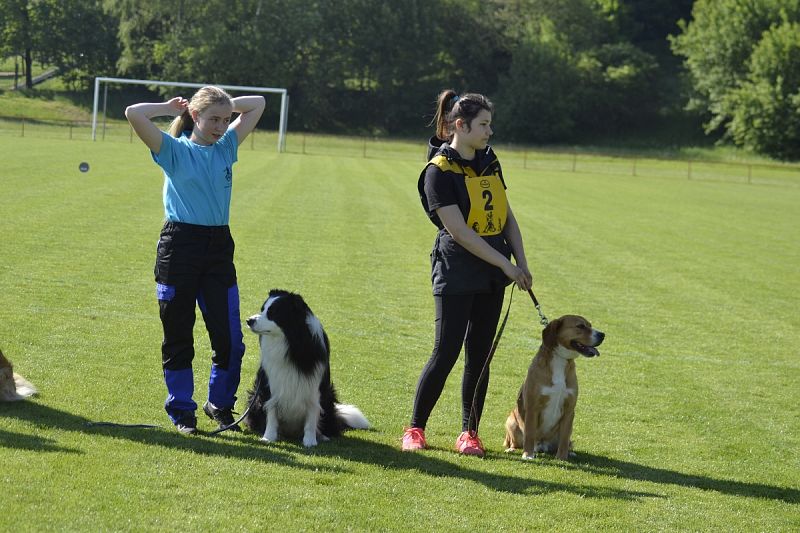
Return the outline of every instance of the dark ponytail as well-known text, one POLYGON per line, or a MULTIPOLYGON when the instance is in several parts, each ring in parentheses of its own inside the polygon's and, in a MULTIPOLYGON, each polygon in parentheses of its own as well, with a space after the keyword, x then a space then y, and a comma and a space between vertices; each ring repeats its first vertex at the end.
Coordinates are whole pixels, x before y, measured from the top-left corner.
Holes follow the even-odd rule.
POLYGON ((453 133, 453 125, 459 117, 469 125, 482 109, 492 113, 494 108, 492 103, 485 96, 475 93, 467 93, 460 96, 452 89, 448 89, 441 92, 438 97, 435 115, 431 124, 435 126, 435 136, 442 140, 451 140, 453 133))

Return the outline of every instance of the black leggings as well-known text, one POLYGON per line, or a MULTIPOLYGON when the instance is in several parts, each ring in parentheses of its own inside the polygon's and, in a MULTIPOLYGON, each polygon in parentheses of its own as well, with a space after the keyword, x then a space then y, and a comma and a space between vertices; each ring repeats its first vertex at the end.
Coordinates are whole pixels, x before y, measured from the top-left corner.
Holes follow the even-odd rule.
POLYGON ((443 390, 447 378, 458 358, 463 344, 465 349, 465 364, 462 382, 462 431, 472 430, 477 431, 489 381, 489 368, 476 395, 477 383, 491 347, 502 308, 504 293, 504 287, 494 292, 483 294, 453 295, 434 296, 436 316, 435 321, 435 341, 432 354, 422 371, 417 387, 411 426, 424 429, 431 413, 443 390), (476 415, 470 426, 470 413, 474 396, 476 415))

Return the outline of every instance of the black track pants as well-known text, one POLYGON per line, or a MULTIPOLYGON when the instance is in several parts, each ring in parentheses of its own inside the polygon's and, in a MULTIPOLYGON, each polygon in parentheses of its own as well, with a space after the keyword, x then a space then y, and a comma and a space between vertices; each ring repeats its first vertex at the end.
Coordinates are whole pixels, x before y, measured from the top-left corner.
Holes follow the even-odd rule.
POLYGON ((432 354, 422 371, 417 387, 411 426, 424 429, 431 413, 442 392, 447 378, 457 360, 463 344, 465 351, 465 364, 462 382, 462 431, 477 430, 485 399, 489 378, 488 367, 476 396, 476 388, 493 341, 503 304, 504 288, 491 293, 479 294, 434 296, 435 308, 435 342, 432 354), (474 396, 476 413, 470 428, 469 420, 474 396))
POLYGON ((192 367, 194 355, 193 331, 196 305, 200 308, 213 349, 211 374, 209 384, 209 399, 215 406, 223 408, 232 407, 235 402, 244 348, 239 311, 239 298, 235 267, 233 262, 234 242, 227 226, 199 226, 190 224, 167 222, 161 232, 155 268, 160 314, 163 328, 162 361, 168 393, 165 407, 172 417, 176 412, 194 410, 192 367))

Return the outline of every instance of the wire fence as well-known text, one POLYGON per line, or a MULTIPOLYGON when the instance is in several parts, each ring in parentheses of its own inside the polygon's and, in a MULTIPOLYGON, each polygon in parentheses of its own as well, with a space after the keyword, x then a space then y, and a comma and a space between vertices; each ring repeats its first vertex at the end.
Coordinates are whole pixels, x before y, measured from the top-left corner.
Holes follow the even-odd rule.
MULTIPOLYGON (((678 179, 792 187, 800 187, 800 164, 743 163, 694 159, 675 159, 644 156, 616 155, 565 149, 543 149, 524 146, 496 144, 494 149, 502 155, 501 159, 504 169, 517 168, 555 172, 588 173, 621 177, 626 176, 647 178, 678 179)), ((383 138, 347 136, 288 132, 284 151, 296 154, 381 159, 399 159, 424 163, 426 154, 424 145, 417 141, 392 140, 383 138)), ((0 117, 0 136, 13 136, 85 141, 92 141, 92 125, 90 121, 46 120, 35 120, 18 117, 0 117)), ((131 127, 121 121, 103 122, 97 124, 96 138, 97 142, 138 142, 131 127)), ((260 129, 253 132, 243 144, 243 149, 276 151, 278 131, 260 129)), ((158 126, 166 129, 170 121, 157 121, 158 126)))

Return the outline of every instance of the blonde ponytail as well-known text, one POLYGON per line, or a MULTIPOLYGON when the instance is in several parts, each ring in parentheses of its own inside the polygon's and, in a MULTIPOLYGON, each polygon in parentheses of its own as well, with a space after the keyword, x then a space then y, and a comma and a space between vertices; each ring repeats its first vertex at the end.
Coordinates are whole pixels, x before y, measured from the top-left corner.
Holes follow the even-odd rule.
POLYGON ((185 130, 193 130, 194 122, 188 110, 185 110, 182 114, 176 117, 171 123, 169 127, 169 133, 172 137, 179 138, 185 130))

